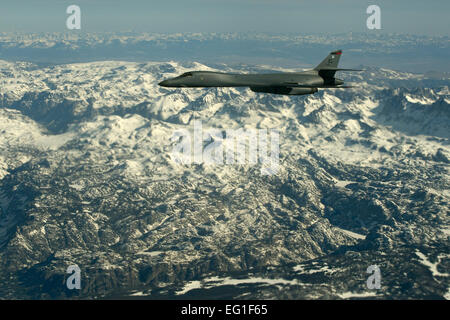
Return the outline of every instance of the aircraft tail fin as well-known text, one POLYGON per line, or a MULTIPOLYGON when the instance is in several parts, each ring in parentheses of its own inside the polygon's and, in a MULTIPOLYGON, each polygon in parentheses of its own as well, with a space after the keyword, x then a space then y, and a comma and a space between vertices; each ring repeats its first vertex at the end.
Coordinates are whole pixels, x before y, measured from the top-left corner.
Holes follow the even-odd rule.
POLYGON ((342 69, 337 67, 341 56, 342 54, 342 50, 337 50, 332 52, 315 68, 313 69, 318 71, 320 76, 325 79, 330 79, 334 78, 336 71, 361 71, 363 70, 349 69, 342 69))
POLYGON ((338 64, 341 56, 342 54, 342 50, 332 51, 317 67, 313 69, 318 71, 323 70, 330 70, 337 69, 338 64))

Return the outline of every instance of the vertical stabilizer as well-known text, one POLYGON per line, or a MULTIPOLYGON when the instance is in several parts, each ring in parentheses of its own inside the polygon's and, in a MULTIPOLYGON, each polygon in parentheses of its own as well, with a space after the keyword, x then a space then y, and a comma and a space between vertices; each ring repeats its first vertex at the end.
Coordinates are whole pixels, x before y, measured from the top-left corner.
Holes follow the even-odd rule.
POLYGON ((316 68, 313 69, 316 70, 337 69, 337 68, 339 61, 340 58, 342 54, 342 50, 332 51, 316 68))
POLYGON ((338 65, 340 58, 342 54, 342 50, 332 51, 316 68, 313 69, 319 71, 319 75, 323 78, 325 79, 329 79, 334 78, 335 73, 338 69, 338 65))

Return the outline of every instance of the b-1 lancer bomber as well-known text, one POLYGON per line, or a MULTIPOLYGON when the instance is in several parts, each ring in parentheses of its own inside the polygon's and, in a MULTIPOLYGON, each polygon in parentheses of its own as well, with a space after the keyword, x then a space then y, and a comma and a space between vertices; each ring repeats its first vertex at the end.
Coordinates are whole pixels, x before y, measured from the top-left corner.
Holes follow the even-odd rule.
POLYGON ((363 71, 352 69, 342 69, 337 67, 340 57, 342 54, 342 50, 338 50, 330 53, 315 69, 301 72, 279 73, 255 74, 244 74, 228 73, 205 71, 195 71, 187 72, 177 77, 162 81, 159 85, 165 87, 179 87, 183 88, 190 87, 249 87, 253 92, 289 95, 303 95, 316 93, 319 88, 349 88, 352 86, 344 86, 344 81, 335 77, 336 71, 363 71))

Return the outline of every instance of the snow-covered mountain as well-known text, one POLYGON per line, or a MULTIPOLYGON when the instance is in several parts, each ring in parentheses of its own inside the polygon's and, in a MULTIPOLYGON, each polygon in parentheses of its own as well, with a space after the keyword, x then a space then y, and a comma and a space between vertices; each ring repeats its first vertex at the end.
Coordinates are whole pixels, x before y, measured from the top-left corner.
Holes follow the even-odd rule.
MULTIPOLYGON (((200 63, 158 62, 144 63, 107 61, 43 67, 30 63, 0 61, 0 267, 0 297, 62 298, 68 296, 84 297, 163 296, 254 298, 448 297, 449 233, 449 79, 373 68, 357 74, 342 75, 347 82, 357 84, 359 88, 321 91, 315 95, 294 97, 255 93, 247 89, 225 88, 203 89, 166 89, 156 84, 163 79, 191 70, 216 70, 200 63), (204 127, 224 129, 280 129, 280 170, 273 176, 260 175, 259 165, 180 165, 169 156, 175 144, 170 138, 177 129, 192 129, 193 120, 201 120, 204 127), (80 266, 85 284, 80 291, 70 291, 65 287, 66 269, 72 263, 80 266), (367 268, 379 264, 382 276, 382 289, 373 291, 366 288, 367 268)), ((271 71, 267 68, 247 67, 246 71, 271 71)), ((223 65, 225 71, 241 71, 223 65)))

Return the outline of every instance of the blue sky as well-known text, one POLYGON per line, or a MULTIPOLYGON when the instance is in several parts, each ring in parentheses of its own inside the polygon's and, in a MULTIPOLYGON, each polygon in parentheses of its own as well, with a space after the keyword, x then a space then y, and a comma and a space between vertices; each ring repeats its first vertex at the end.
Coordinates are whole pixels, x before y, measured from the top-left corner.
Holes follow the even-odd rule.
POLYGON ((167 32, 267 32, 282 33, 286 32, 305 33, 323 33, 362 32, 366 31, 367 5, 375 4, 381 7, 382 32, 389 32, 434 35, 449 35, 450 23, 448 17, 450 10, 450 0, 430 0, 426 1, 410 0, 385 0, 377 1, 355 0, 311 0, 307 1, 297 0, 233 0, 129 0, 125 1, 109 0, 15 0, 0 2, 0 31, 43 32, 66 32, 65 23, 67 18, 66 9, 68 5, 75 4, 81 6, 82 18, 82 30, 87 32, 122 31, 167 32))

